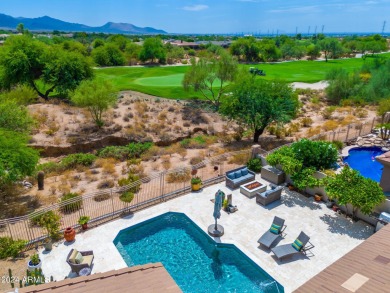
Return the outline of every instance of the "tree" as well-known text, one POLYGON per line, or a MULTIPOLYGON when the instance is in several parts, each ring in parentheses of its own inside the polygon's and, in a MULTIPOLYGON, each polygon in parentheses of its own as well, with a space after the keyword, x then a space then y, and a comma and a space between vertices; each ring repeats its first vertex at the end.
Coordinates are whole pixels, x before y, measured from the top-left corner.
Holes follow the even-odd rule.
POLYGON ((326 78, 328 80, 329 84, 325 91, 328 99, 335 103, 339 103, 342 99, 346 99, 353 96, 359 92, 359 87, 360 81, 357 75, 350 75, 345 69, 341 68, 334 68, 327 73, 326 78))
POLYGON ((120 66, 125 64, 126 60, 124 55, 115 45, 111 44, 109 44, 102 46, 98 47, 92 51, 92 56, 95 62, 96 63, 100 66, 120 66))
POLYGON ((27 146, 29 137, 24 134, 0 128, 0 150, 1 148, 0 157, 0 186, 14 182, 22 179, 26 176, 32 174, 38 162, 39 156, 37 151, 27 146))
POLYGON ((222 95, 225 93, 228 87, 228 82, 234 81, 238 68, 237 63, 228 53, 223 53, 218 59, 214 58, 212 59, 200 58, 197 62, 193 57, 191 60, 191 67, 185 74, 182 83, 185 90, 193 89, 197 92, 200 92, 205 99, 211 102, 215 110, 218 111, 220 104, 222 95))
POLYGON ((91 114, 94 121, 100 129, 104 124, 102 119, 102 115, 107 109, 115 104, 117 97, 113 89, 111 84, 106 81, 94 80, 88 80, 82 82, 76 90, 71 97, 72 102, 81 107, 86 107, 91 114))
POLYGON ((368 178, 361 176, 358 171, 352 169, 347 166, 342 169, 341 173, 336 174, 334 178, 328 178, 325 189, 329 197, 333 199, 337 199, 340 205, 345 205, 348 213, 347 203, 352 205, 352 215, 355 219, 359 209, 364 214, 368 214, 385 199, 385 197, 381 188, 378 183, 368 178))
POLYGON ((8 38, 5 43, 0 52, 0 64, 3 69, 0 76, 2 86, 8 89, 17 84, 28 84, 37 92, 39 96, 47 100, 52 92, 56 90, 61 94, 65 94, 70 90, 74 90, 81 81, 92 77, 93 73, 92 69, 87 59, 77 52, 68 52, 58 47, 51 48, 39 41, 33 39, 31 36, 24 35, 22 36, 13 36, 8 38))
POLYGON ((328 61, 328 57, 331 56, 333 58, 338 58, 343 52, 343 48, 338 40, 334 38, 327 38, 325 39, 324 39, 319 42, 320 47, 324 52, 326 62, 328 61))
POLYGON ((28 133, 31 129, 34 124, 34 120, 30 116, 26 107, 18 104, 15 100, 7 100, 0 103, 0 128, 1 128, 17 132, 24 132, 28 133))
POLYGON ((144 62, 150 59, 153 63, 155 59, 157 59, 159 63, 165 63, 166 59, 166 51, 160 38, 147 38, 145 40, 141 50, 139 54, 139 59, 144 62))
POLYGON ((242 73, 243 77, 235 86, 231 95, 226 97, 223 101, 220 112, 224 115, 241 123, 250 128, 254 132, 253 141, 257 143, 260 136, 271 122, 283 123, 287 122, 294 117, 298 108, 298 98, 294 91, 288 84, 278 81, 266 81, 261 79, 257 79, 247 73, 242 73))
POLYGON ((309 44, 311 45, 307 46, 306 51, 307 49, 307 54, 310 58, 310 60, 314 60, 315 59, 321 55, 320 53, 320 49, 319 46, 318 46, 314 44, 309 44))
POLYGON ((19 23, 16 28, 17 32, 23 34, 24 32, 24 24, 23 23, 19 23))

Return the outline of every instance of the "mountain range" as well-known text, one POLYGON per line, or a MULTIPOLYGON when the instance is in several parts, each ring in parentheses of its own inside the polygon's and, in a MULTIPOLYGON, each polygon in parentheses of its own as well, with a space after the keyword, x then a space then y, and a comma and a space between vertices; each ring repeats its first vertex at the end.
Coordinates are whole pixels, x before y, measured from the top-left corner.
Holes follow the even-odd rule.
POLYGON ((25 28, 31 31, 51 31, 55 30, 67 32, 85 32, 108 33, 133 34, 165 34, 168 32, 150 27, 138 27, 132 24, 126 23, 119 23, 109 22, 102 26, 98 27, 93 27, 82 24, 66 22, 46 16, 35 18, 14 17, 0 13, 0 28, 5 29, 16 29, 16 27, 19 23, 23 23, 25 28))

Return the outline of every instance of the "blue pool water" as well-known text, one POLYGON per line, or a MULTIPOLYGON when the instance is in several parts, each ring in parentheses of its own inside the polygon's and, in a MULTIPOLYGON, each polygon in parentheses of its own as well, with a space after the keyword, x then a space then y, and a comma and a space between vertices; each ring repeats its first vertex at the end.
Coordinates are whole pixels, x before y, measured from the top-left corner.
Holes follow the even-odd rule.
POLYGON ((383 165, 375 160, 375 157, 380 155, 384 153, 379 147, 361 147, 359 148, 349 150, 349 157, 344 158, 344 162, 347 162, 350 167, 354 169, 359 171, 364 177, 369 178, 379 183, 382 173, 383 165))
POLYGON ((113 241, 128 266, 140 265, 151 263, 161 262, 176 282, 183 292, 280 292, 284 292, 283 287, 251 260, 234 245, 217 243, 212 239, 184 214, 178 213, 167 213, 121 231, 113 241))

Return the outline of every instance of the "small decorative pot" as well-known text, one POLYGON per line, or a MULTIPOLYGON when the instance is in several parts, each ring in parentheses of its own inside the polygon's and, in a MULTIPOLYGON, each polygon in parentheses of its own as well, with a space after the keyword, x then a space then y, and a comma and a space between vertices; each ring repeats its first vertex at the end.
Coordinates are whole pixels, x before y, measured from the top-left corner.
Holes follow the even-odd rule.
POLYGON ((65 229, 64 233, 64 237, 67 242, 71 242, 75 240, 75 237, 76 233, 74 229, 75 228, 69 227, 65 229))
POLYGON ((88 223, 83 224, 81 225, 83 230, 87 230, 88 228, 88 223))
POLYGON ((50 239, 48 240, 44 243, 45 252, 46 251, 51 251, 52 249, 52 240, 50 239))
POLYGON ((33 270, 41 268, 42 264, 42 262, 43 261, 39 260, 39 263, 36 265, 31 264, 31 260, 29 261, 27 266, 29 271, 35 271, 33 270))
POLYGON ((195 176, 197 173, 197 169, 193 169, 191 172, 191 175, 195 176))
POLYGON ((318 202, 322 200, 322 196, 318 194, 316 194, 314 195, 315 201, 317 201, 318 202))

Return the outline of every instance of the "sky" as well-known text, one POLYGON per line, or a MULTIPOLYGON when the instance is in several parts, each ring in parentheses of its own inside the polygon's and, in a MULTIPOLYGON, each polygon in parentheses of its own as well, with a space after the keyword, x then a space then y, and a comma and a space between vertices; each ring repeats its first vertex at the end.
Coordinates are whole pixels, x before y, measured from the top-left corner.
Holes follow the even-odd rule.
POLYGON ((298 32, 303 34, 314 33, 317 26, 317 32, 321 32, 324 25, 324 33, 339 32, 382 32, 383 21, 387 22, 384 32, 390 32, 390 0, 246 0, 32 0, 0 0, 0 12, 15 17, 39 17, 45 15, 65 21, 80 23, 91 26, 101 26, 110 21, 129 23, 142 27, 146 26, 164 30, 170 33, 273 33, 293 33, 298 32))

